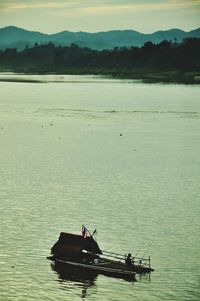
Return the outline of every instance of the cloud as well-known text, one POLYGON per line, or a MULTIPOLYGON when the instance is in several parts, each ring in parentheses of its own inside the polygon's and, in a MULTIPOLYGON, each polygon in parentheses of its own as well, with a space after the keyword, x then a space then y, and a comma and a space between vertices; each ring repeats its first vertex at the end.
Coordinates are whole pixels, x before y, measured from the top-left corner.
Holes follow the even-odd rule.
POLYGON ((171 1, 163 1, 159 3, 155 3, 155 1, 151 1, 151 3, 138 3, 122 4, 114 5, 116 4, 110 5, 91 6, 83 9, 85 13, 94 14, 100 14, 120 12, 122 13, 129 12, 150 11, 159 11, 168 10, 189 9, 194 9, 198 7, 200 8, 200 0, 184 1, 173 1, 169 0, 171 1))
POLYGON ((61 8, 65 7, 65 5, 64 3, 52 2, 40 2, 30 1, 22 2, 24 1, 12 2, 10 1, 4 4, 1 4, 1 6, 4 10, 8 12, 11 11, 17 11, 31 9, 42 9, 42 8, 46 9, 61 8))
POLYGON ((110 13, 130 11, 134 12, 141 11, 147 11, 170 10, 196 8, 200 5, 200 0, 163 0, 165 1, 157 0, 149 0, 151 1, 143 0, 142 1, 136 0, 106 0, 108 1, 102 0, 57 0, 59 1, 51 0, 26 0, 28 1, 20 0, 2 0, 0 3, 0 8, 7 11, 16 11, 33 9, 61 9, 78 10, 84 12, 82 13, 97 14, 110 13))

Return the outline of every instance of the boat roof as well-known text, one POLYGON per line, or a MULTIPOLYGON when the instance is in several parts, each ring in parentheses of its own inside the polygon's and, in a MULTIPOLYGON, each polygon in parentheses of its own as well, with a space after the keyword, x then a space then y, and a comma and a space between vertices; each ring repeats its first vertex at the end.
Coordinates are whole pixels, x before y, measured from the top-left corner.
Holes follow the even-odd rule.
MULTIPOLYGON (((99 247, 97 242, 96 241, 93 237, 94 236, 88 236, 85 238, 81 235, 73 234, 71 233, 61 232, 59 238, 58 243, 57 241, 56 245, 66 245, 77 246, 81 248, 82 250, 86 249, 85 250, 92 252, 96 254, 102 254, 102 252, 99 247)), ((54 249, 54 248, 55 247, 51 248, 54 249)))

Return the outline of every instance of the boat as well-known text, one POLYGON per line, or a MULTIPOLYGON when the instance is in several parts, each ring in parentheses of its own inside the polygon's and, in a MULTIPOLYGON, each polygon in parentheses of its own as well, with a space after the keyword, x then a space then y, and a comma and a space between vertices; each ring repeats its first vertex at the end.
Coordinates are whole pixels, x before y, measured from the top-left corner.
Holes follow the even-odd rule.
POLYGON ((65 270, 65 272, 72 270, 79 273, 91 274, 95 276, 101 274, 108 276, 127 279, 128 280, 135 280, 136 273, 142 274, 143 273, 149 273, 153 271, 151 267, 150 261, 150 257, 147 258, 134 256, 129 253, 128 255, 124 255, 120 253, 110 252, 101 250, 97 242, 94 237, 94 231, 91 235, 85 226, 83 226, 82 231, 82 235, 73 234, 69 233, 61 232, 58 241, 52 246, 51 251, 51 256, 47 258, 54 262, 55 268, 61 269, 61 268, 65 270))

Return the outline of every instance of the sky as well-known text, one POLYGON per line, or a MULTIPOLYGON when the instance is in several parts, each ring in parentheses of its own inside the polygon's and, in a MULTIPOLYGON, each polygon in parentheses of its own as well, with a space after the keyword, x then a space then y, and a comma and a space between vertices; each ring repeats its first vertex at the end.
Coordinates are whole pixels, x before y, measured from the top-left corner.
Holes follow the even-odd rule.
POLYGON ((66 30, 77 32, 82 31, 92 32, 105 31, 119 29, 130 29, 146 33, 151 33, 158 30, 164 30, 172 28, 178 28, 189 31, 200 27, 200 0, 0 0, 0 27, 14 25, 25 29, 47 33, 54 33, 66 30))

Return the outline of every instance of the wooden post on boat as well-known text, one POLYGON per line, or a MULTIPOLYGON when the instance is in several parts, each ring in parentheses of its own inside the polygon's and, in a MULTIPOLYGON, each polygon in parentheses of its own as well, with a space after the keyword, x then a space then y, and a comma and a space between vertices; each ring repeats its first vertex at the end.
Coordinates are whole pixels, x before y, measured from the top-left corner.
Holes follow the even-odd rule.
POLYGON ((150 257, 149 255, 149 268, 151 268, 150 257))

